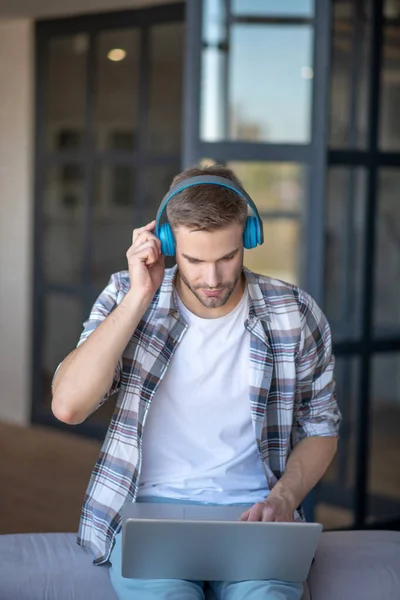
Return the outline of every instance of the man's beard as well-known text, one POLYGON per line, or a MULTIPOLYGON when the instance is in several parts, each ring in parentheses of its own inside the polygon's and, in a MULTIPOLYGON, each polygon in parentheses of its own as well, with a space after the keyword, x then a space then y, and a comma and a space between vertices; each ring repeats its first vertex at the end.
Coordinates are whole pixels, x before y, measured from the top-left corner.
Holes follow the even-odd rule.
POLYGON ((224 284, 220 284, 214 288, 209 288, 206 284, 202 285, 192 286, 178 265, 178 270, 180 278, 185 285, 195 296, 204 307, 209 308, 219 308, 225 305, 231 296, 242 274, 242 266, 236 275, 234 281, 224 284), (216 297, 208 297, 201 295, 200 290, 211 290, 213 289, 221 290, 220 294, 216 297))

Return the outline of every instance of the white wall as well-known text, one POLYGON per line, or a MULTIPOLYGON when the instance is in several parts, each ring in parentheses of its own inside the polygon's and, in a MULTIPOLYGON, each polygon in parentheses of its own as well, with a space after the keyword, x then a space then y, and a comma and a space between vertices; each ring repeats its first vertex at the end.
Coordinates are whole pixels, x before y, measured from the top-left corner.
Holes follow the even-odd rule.
POLYGON ((10 21, 0 20, 0 419, 22 424, 29 422, 31 388, 31 317, 33 198, 32 172, 33 152, 33 29, 32 24, 27 18, 10 21))

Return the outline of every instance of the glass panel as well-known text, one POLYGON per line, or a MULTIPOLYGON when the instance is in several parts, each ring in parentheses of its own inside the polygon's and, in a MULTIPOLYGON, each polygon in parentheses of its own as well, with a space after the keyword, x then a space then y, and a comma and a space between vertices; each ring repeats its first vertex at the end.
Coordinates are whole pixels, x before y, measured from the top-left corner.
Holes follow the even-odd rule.
POLYGON ((149 126, 148 139, 151 150, 157 153, 170 152, 179 154, 181 146, 182 98, 184 42, 184 25, 179 23, 164 25, 152 27, 150 35, 150 94, 148 110, 149 114, 149 126))
POLYGON ((82 275, 84 220, 84 187, 83 174, 81 166, 71 164, 60 167, 49 168, 45 179, 43 191, 43 210, 42 214, 43 232, 43 266, 44 278, 49 282, 80 283, 82 275))
POLYGON ((137 140, 137 127, 138 119, 137 114, 138 100, 139 50, 140 32, 136 29, 128 30, 113 30, 100 33, 97 40, 97 66, 98 70, 96 96, 96 126, 97 144, 100 149, 130 151, 136 148, 137 140))
POLYGON ((249 162, 231 162, 226 165, 237 174, 244 187, 256 204, 264 223, 264 244, 250 251, 245 251, 245 265, 252 270, 296 284, 299 283, 301 247, 302 243, 301 232, 304 195, 304 168, 297 164, 249 162))
MULTIPOLYGON (((181 170, 179 163, 172 163, 170 164, 153 166, 147 168, 144 174, 144 188, 145 192, 143 208, 140 213, 140 220, 137 226, 141 226, 150 222, 156 218, 157 211, 162 200, 169 188, 173 179, 181 170)), ((175 263, 174 257, 166 257, 165 263, 167 268, 172 267, 175 263)))
POLYGON ((384 0, 384 4, 383 9, 385 18, 391 20, 399 19, 400 17, 400 0, 384 0))
POLYGON ((251 250, 246 250, 244 262, 246 267, 255 272, 264 274, 299 286, 300 273, 299 256, 299 247, 301 242, 300 227, 299 221, 293 219, 283 218, 278 220, 263 218, 264 234, 265 240, 263 245, 251 250))
POLYGON ((145 192, 144 199, 144 204, 142 212, 142 223, 143 225, 155 219, 160 204, 163 198, 169 189, 173 178, 181 171, 179 164, 171 163, 171 164, 148 167, 145 172, 145 179, 144 188, 145 192))
POLYGON ((370 439, 368 515, 371 520, 399 517, 400 513, 400 440, 399 436, 400 424, 400 354, 387 355, 374 357, 373 362, 372 398, 370 420, 371 424, 370 439))
POLYGON ((103 289, 108 282, 111 274, 127 268, 126 253, 131 244, 134 215, 134 189, 136 172, 132 167, 124 165, 117 165, 110 167, 104 167, 98 171, 97 186, 93 217, 93 259, 92 276, 95 289, 103 289))
POLYGON ((233 0, 232 5, 232 13, 239 15, 243 14, 248 15, 271 16, 282 16, 286 15, 291 16, 299 16, 304 17, 313 16, 314 10, 314 0, 285 0, 285 3, 280 0, 233 0))
POLYGON ((334 147, 365 148, 367 143, 368 129, 368 96, 369 74, 371 26, 371 0, 362 0, 358 2, 351 0, 335 0, 333 4, 333 30, 331 64, 331 78, 330 145, 334 147))
POLYGON ((363 250, 363 236, 365 225, 366 174, 363 168, 351 169, 344 167, 330 169, 328 175, 328 187, 325 240, 326 246, 325 275, 325 311, 331 325, 334 340, 354 338, 361 334, 362 284, 363 250))
POLYGON ((400 335, 400 203, 399 199, 400 179, 400 170, 385 169, 381 171, 379 179, 379 197, 378 212, 376 221, 377 233, 377 245, 375 259, 375 267, 374 272, 375 278, 374 313, 375 336, 387 336, 400 335))
POLYGON ((42 403, 45 408, 50 408, 51 400, 51 384, 54 373, 58 365, 77 345, 82 328, 82 306, 80 300, 74 297, 65 295, 52 293, 47 295, 44 299, 43 304, 43 323, 42 342, 43 346, 41 371, 43 390, 42 403))
POLYGON ((292 163, 237 162, 229 162, 228 166, 235 172, 257 206, 258 210, 266 216, 277 216, 277 213, 294 214, 298 217, 303 209, 304 180, 304 166, 292 163))
POLYGON ((200 135, 204 141, 240 140, 257 142, 296 143, 307 143, 310 139, 310 114, 313 71, 312 54, 313 28, 307 25, 261 25, 257 24, 233 25, 227 30, 225 16, 221 5, 211 1, 205 3, 204 36, 204 48, 202 56, 202 78, 200 135))
POLYGON ((387 26, 384 30, 383 63, 381 86, 380 137, 380 145, 382 150, 389 151, 400 151, 400 121, 399 117, 400 95, 400 25, 395 26, 387 26))
POLYGON ((356 407, 358 391, 359 373, 359 359, 352 357, 338 357, 336 361, 335 375, 336 381, 336 394, 339 406, 342 413, 342 420, 338 450, 332 463, 317 490, 316 521, 321 522, 325 528, 331 529, 351 526, 354 519, 355 458, 356 454, 356 424, 357 420, 356 407))
POLYGON ((72 36, 51 38, 48 44, 48 73, 46 79, 46 98, 47 108, 46 113, 45 142, 48 149, 55 151, 70 150, 76 150, 82 148, 83 136, 85 98, 86 64, 89 41, 87 34, 78 34, 72 36))

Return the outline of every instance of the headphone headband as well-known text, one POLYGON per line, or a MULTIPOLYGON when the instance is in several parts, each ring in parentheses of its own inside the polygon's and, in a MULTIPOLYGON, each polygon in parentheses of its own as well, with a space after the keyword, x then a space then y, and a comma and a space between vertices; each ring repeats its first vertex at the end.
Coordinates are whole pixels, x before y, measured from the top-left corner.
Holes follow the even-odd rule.
POLYGON ((158 210, 156 218, 156 234, 159 238, 160 226, 160 222, 166 206, 171 199, 183 190, 196 185, 203 184, 213 184, 228 188, 235 192, 244 199, 253 212, 258 224, 259 234, 259 244, 262 244, 264 240, 263 229, 263 224, 256 205, 244 189, 231 180, 224 177, 209 175, 201 175, 185 179, 170 189, 163 199, 158 210))

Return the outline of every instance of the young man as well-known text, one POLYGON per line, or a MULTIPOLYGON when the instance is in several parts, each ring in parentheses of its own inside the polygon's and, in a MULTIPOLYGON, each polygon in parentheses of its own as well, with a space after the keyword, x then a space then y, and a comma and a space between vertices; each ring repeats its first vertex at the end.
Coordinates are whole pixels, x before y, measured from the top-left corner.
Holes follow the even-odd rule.
MULTIPOLYGON (((117 403, 102 450, 89 484, 82 510, 78 542, 93 549, 96 565, 111 561, 110 577, 120 600, 165 598, 189 600, 203 598, 203 582, 168 580, 143 581, 122 578, 120 550, 120 510, 125 501, 170 501, 245 505, 241 520, 288 521, 302 517, 301 502, 323 475, 335 455, 340 415, 335 399, 330 329, 324 315, 310 296, 294 286, 249 272, 242 266, 248 207, 243 195, 227 186, 201 183, 187 187, 169 199, 166 210, 176 249, 176 267, 165 271, 160 239, 154 234, 155 222, 134 231, 132 244, 127 253, 128 271, 116 273, 95 304, 77 347, 61 364, 54 378, 52 410, 57 418, 72 425, 83 421, 114 392, 119 391, 117 403)), ((220 600, 301 599, 302 585, 274 581, 247 581, 234 583, 211 582, 220 600)), ((204 169, 190 169, 175 177, 171 188, 194 176, 222 177, 241 186, 233 172, 221 166, 204 169)))

